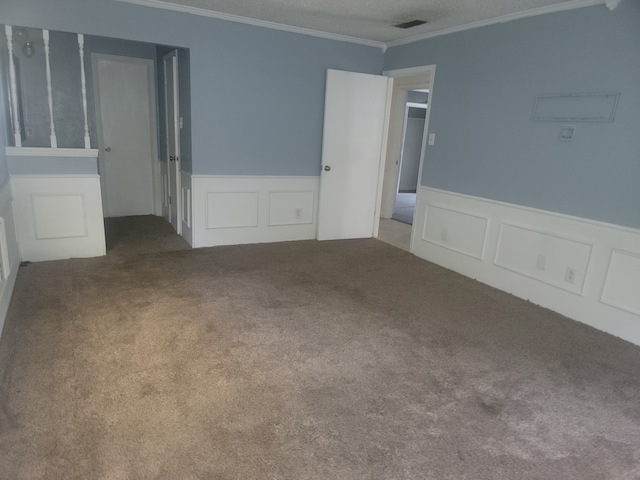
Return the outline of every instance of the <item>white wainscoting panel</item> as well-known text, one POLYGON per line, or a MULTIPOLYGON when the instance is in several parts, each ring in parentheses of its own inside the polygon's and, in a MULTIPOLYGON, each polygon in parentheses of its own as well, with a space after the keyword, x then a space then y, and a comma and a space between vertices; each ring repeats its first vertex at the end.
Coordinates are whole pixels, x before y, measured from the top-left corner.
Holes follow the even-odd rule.
POLYGON ((17 175, 10 178, 14 199, 13 206, 21 256, 23 260, 34 261, 54 260, 78 257, 91 257, 105 255, 105 243, 104 226, 99 175, 17 175))
POLYGON ((316 238, 316 218, 319 177, 287 177, 217 176, 191 175, 193 247, 221 245, 272 242, 282 241, 312 239, 316 238))
POLYGON ((314 213, 314 198, 315 196, 313 191, 299 192, 294 191, 290 192, 269 192, 269 226, 295 225, 298 224, 309 224, 313 223, 314 213))
POLYGON ((9 306, 19 268, 20 258, 16 234, 12 204, 12 196, 11 191, 10 180, 8 177, 0 187, 0 258, 2 262, 0 266, 2 273, 0 276, 0 335, 1 335, 9 306))
POLYGON ((592 250, 592 245, 588 243, 564 238, 557 235, 541 232, 520 226, 502 223, 500 230, 497 249, 494 264, 512 271, 574 293, 581 294, 592 250))
POLYGON ((218 229, 244 227, 258 227, 258 211, 259 207, 258 200, 259 194, 256 190, 247 192, 207 192, 206 199, 206 229, 218 229))
POLYGON ((434 205, 428 205, 424 225, 422 239, 426 241, 440 246, 478 259, 482 259, 485 242, 485 238, 488 219, 482 216, 434 205))
POLYGON ((31 194, 31 200, 33 213, 35 236, 36 240, 42 240, 62 238, 85 237, 88 235, 85 206, 85 198, 83 194, 76 194, 66 195, 60 194, 56 195, 52 194, 31 194), (64 218, 60 216, 60 212, 65 212, 64 218))
POLYGON ((418 256, 612 334, 640 345, 640 230, 430 188, 423 187, 418 190, 415 222, 412 234, 411 251, 418 256), (468 240, 453 240, 461 235, 468 235, 468 240), (482 224, 487 227, 483 236, 482 224))
POLYGON ((601 299, 603 303, 640 316, 640 255, 622 251, 614 250, 612 254, 601 299))
POLYGON ((192 216, 192 179, 190 173, 182 171, 181 174, 181 194, 182 216, 182 231, 181 236, 191 245, 193 245, 192 216))

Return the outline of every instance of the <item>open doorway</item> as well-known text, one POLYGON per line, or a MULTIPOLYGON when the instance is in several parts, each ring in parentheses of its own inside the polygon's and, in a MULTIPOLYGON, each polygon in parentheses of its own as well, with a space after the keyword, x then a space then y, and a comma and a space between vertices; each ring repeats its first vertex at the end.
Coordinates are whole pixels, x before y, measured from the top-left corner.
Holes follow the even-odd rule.
POLYGON ((415 210, 420 162, 429 91, 425 89, 408 91, 405 113, 402 146, 399 162, 399 173, 393 212, 391 218, 404 224, 412 225, 415 210))
POLYGON ((380 200, 380 215, 376 238, 411 252, 412 229, 416 205, 420 191, 421 178, 428 127, 429 107, 435 71, 435 65, 385 72, 386 75, 394 78, 391 100, 389 110, 386 156, 380 200))

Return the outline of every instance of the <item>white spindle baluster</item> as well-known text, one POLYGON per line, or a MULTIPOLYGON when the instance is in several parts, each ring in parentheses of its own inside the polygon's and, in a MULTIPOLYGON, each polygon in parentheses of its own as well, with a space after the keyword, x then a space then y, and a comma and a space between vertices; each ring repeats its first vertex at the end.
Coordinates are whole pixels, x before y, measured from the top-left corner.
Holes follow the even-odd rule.
POLYGON ((5 25, 5 31, 7 40, 9 59, 10 92, 11 100, 11 108, 14 134, 15 144, 16 148, 22 146, 20 123, 19 118, 19 105, 17 91, 16 69, 15 68, 13 53, 13 30, 11 25, 5 25))
POLYGON ((86 78, 85 74, 84 53, 84 34, 78 34, 78 40, 79 50, 81 69, 81 80, 82 100, 84 120, 84 141, 85 149, 90 149, 90 140, 88 123, 87 104, 87 99, 86 78))
POLYGON ((46 69, 47 88, 50 119, 50 140, 51 148, 57 148, 57 141, 55 129, 53 109, 53 101, 51 79, 49 37, 49 30, 44 30, 42 31, 45 49, 46 69))

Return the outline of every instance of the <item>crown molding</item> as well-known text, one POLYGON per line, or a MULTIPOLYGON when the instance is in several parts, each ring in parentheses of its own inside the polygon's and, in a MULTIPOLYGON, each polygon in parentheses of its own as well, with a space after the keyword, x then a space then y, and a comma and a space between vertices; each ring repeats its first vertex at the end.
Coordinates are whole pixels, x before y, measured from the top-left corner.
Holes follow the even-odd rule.
POLYGON ((194 7, 169 3, 161 0, 115 0, 120 2, 155 8, 168 10, 200 16, 208 17, 266 28, 311 36, 326 39, 357 44, 379 48, 385 51, 386 47, 384 42, 331 33, 305 28, 256 19, 194 7))
POLYGON ((501 16, 454 27, 444 29, 395 40, 384 42, 387 48, 408 44, 435 37, 464 31, 491 25, 508 22, 529 17, 593 6, 613 3, 616 0, 572 0, 562 3, 501 16))

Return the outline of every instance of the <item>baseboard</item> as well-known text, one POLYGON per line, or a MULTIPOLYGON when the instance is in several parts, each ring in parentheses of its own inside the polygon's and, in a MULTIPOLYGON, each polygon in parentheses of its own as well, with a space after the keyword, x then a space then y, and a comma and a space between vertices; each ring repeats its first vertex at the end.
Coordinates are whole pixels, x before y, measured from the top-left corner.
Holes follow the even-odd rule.
POLYGON ((411 250, 415 255, 555 311, 636 344, 640 344, 640 230, 633 229, 571 216, 429 188, 421 187, 418 192, 411 250))
POLYGON ((13 196, 13 209, 16 221, 16 229, 21 259, 31 261, 41 261, 73 258, 102 256, 106 253, 100 179, 98 175, 11 175, 11 185, 13 196))
POLYGON ((319 183, 319 177, 219 176, 191 175, 193 209, 192 207, 192 231, 194 247, 236 244, 259 243, 313 239, 317 237, 317 207, 319 183))

